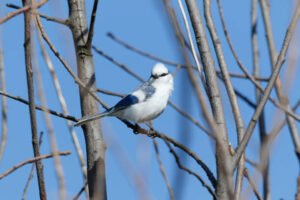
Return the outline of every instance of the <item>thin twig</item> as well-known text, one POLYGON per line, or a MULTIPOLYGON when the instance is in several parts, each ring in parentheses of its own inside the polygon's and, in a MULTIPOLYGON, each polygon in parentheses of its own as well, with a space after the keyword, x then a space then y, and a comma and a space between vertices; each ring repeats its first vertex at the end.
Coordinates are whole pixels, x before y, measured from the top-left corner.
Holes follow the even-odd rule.
MULTIPOLYGON (((62 113, 52 110, 51 109, 36 105, 34 105, 34 108, 37 110, 44 111, 42 112, 47 112, 55 116, 66 119, 71 121, 76 122, 79 120, 73 116, 67 115, 65 115, 62 113)), ((20 97, 9 94, 2 91, 0 91, 0 95, 5 96, 11 99, 15 100, 24 104, 29 105, 29 101, 26 100, 20 97)))
MULTIPOLYGON (((39 15, 42 18, 48 20, 46 21, 56 22, 56 23, 64 25, 69 26, 69 21, 67 20, 57 18, 45 15, 36 11, 31 11, 31 13, 35 15, 39 15)), ((20 9, 21 7, 14 4, 6 4, 7 7, 16 9, 20 9)))
POLYGON ((184 145, 180 143, 174 139, 168 136, 153 129, 147 130, 140 127, 141 126, 134 125, 126 121, 123 121, 127 126, 128 127, 132 129, 134 133, 138 133, 153 138, 159 138, 167 141, 171 143, 175 146, 183 151, 193 158, 200 166, 203 169, 211 183, 214 187, 216 184, 216 180, 213 174, 206 164, 199 158, 197 154, 184 145))
POLYGON ((258 191, 255 184, 252 180, 250 176, 249 175, 248 170, 245 168, 243 173, 246 178, 248 181, 255 195, 258 200, 263 200, 258 191))
POLYGON ((15 11, 10 13, 6 16, 4 18, 0 19, 0 25, 12 18, 27 11, 31 9, 34 9, 39 8, 47 2, 49 0, 42 0, 42 1, 34 5, 26 5, 23 7, 15 11))
MULTIPOLYGON (((26 182, 24 189, 23 188, 22 200, 25 200, 26 198, 27 192, 31 182, 34 176, 35 163, 34 165, 33 163, 30 171, 29 176, 26 182)), ((39 141, 39 146, 41 146, 42 145, 44 132, 40 132, 39 141)))
MULTIPOLYGON (((6 145, 7 141, 7 100, 5 96, 2 96, 1 101, 1 115, 2 119, 1 128, 1 134, 0 151, 0 162, 2 160, 6 145)), ((5 72, 4 66, 3 53, 1 47, 0 49, 0 90, 5 92, 6 91, 5 72)))
POLYGON ((157 142, 154 138, 153 141, 152 139, 154 147, 156 158, 159 164, 160 171, 162 175, 168 189, 169 195, 171 200, 175 200, 175 198, 174 193, 168 178, 164 167, 162 161, 160 157, 160 154, 157 142))
MULTIPOLYGON (((124 47, 127 49, 132 51, 140 55, 153 60, 164 63, 165 64, 176 67, 180 66, 182 68, 187 68, 187 66, 186 64, 182 64, 162 58, 137 48, 121 39, 114 35, 113 33, 109 32, 107 34, 108 37, 118 44, 122 45, 124 47)), ((232 72, 228 74, 233 78, 248 79, 248 77, 242 74, 234 73, 232 72)), ((255 80, 259 81, 268 82, 269 80, 269 78, 263 77, 254 77, 255 80)), ((197 67, 195 66, 190 66, 195 70, 197 70, 197 67)), ((217 75, 221 75, 221 71, 217 71, 217 75)))
POLYGON ((66 151, 62 152, 55 152, 52 154, 41 155, 37 157, 36 157, 23 161, 16 165, 4 172, 5 173, 0 174, 0 180, 7 176, 16 170, 23 166, 27 164, 33 163, 39 161, 43 159, 46 159, 51 158, 55 156, 66 156, 71 154, 71 152, 69 151, 66 151))
MULTIPOLYGON (((253 72, 253 76, 258 76, 259 74, 259 55, 257 29, 257 22, 258 24, 257 15, 257 9, 258 1, 256 0, 252 0, 251 5, 251 38, 252 52, 253 68, 254 66, 253 72)), ((260 155, 260 161, 261 163, 265 162, 265 168, 259 171, 263 174, 262 175, 263 189, 264 199, 270 199, 269 192, 269 180, 270 182, 269 175, 269 155, 266 156, 266 158, 262 158, 262 153, 260 155)), ((263 110, 259 118, 258 125, 259 129, 260 145, 260 151, 261 153, 263 148, 266 142, 267 136, 265 118, 265 114, 263 110)), ((255 88, 256 99, 258 103, 259 102, 262 94, 259 90, 260 89, 255 88)))
MULTIPOLYGON (((183 7, 182 1, 180 0, 178 0, 178 2, 180 9, 184 22, 185 27, 187 32, 188 38, 192 53, 194 59, 197 67, 198 71, 200 77, 203 77, 203 81, 204 79, 204 78, 202 74, 201 66, 200 65, 200 61, 198 60, 198 56, 196 52, 192 38, 192 37, 189 24, 187 18, 185 11, 183 7)), ((205 83, 204 80, 203 83, 205 83)))
POLYGON ((94 0, 94 2, 91 16, 89 28, 89 31, 86 44, 87 48, 90 49, 91 47, 94 33, 94 29, 96 16, 97 10, 98 0, 94 0))
POLYGON ((203 187, 205 187, 208 191, 214 198, 215 200, 216 198, 216 196, 213 190, 199 175, 186 167, 181 164, 179 156, 177 155, 175 151, 169 143, 165 141, 165 142, 168 147, 171 154, 173 155, 178 166, 178 167, 184 171, 185 171, 189 174, 193 176, 198 180, 199 180, 203 187))
POLYGON ((85 188, 88 186, 87 181, 84 185, 75 196, 73 199, 74 200, 78 200, 81 195, 85 190, 85 188))

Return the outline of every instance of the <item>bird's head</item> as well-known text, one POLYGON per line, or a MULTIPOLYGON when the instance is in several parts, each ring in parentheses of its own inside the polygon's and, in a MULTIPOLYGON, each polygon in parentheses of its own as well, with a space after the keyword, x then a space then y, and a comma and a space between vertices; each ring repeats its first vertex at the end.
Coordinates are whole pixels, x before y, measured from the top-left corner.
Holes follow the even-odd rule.
POLYGON ((163 83, 168 83, 173 82, 173 78, 171 74, 169 72, 166 66, 162 63, 158 63, 154 65, 151 73, 151 79, 152 77, 153 81, 163 83))

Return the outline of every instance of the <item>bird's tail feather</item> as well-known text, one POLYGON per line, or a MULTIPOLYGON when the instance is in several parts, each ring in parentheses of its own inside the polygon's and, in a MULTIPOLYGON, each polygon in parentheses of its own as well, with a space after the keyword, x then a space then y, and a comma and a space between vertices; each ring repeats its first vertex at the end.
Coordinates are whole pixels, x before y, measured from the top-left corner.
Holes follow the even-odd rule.
POLYGON ((91 116, 87 116, 82 118, 77 122, 73 125, 76 126, 80 126, 94 120, 104 117, 104 116, 108 116, 111 112, 107 112, 107 111, 105 112, 96 114, 91 116))

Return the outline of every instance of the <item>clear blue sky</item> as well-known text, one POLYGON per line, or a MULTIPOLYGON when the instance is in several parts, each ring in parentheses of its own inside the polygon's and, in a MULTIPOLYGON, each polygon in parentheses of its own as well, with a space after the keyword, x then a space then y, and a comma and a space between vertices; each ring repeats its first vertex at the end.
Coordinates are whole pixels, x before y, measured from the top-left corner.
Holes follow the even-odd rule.
MULTIPOLYGON (((125 65, 144 78, 148 78, 151 68, 155 61, 140 56, 120 46, 107 37, 105 33, 110 32, 139 48, 163 58, 181 63, 182 59, 175 42, 175 36, 168 23, 168 19, 161 1, 141 1, 137 0, 123 1, 111 0, 109 1, 100 1, 96 22, 94 44, 121 63, 125 65)), ((108 198, 112 200, 123 199, 139 199, 134 180, 138 175, 145 183, 147 193, 151 199, 168 199, 168 194, 156 160, 151 139, 139 135, 135 135, 119 121, 113 118, 106 118, 101 121, 107 149, 106 157, 107 183, 108 198)), ((23 40, 23 16, 20 15, 0 26, 6 74, 7 92, 27 99, 26 80, 24 61, 23 40)), ((296 191, 296 178, 298 174, 298 165, 289 133, 285 127, 274 146, 271 158, 271 190, 273 199, 293 199, 296 191)), ((8 140, 6 149, 0 165, 0 174, 17 163, 33 156, 29 120, 28 108, 18 102, 8 99, 8 140)), ((183 142, 196 152, 214 171, 214 150, 208 137, 191 123, 183 118, 169 106, 164 113, 154 123, 155 128, 183 142)), ((252 70, 250 35, 250 0, 240 1, 224 2, 223 8, 226 20, 233 44, 241 60, 248 70, 252 70)), ((80 189, 83 183, 77 158, 65 123, 63 119, 52 117, 54 124, 59 150, 71 150, 73 155, 62 158, 68 193, 68 197, 73 197, 80 189)), ((210 199, 210 195, 196 179, 177 169, 174 159, 162 142, 158 140, 162 159, 172 186, 176 188, 176 179, 182 182, 181 188, 176 189, 178 199, 186 200, 199 199, 210 199)), ((97 87, 121 93, 127 93, 136 88, 139 82, 113 64, 94 53, 97 83, 97 87)), ((49 36, 61 54, 76 71, 76 64, 71 33, 66 27, 43 20, 43 24, 49 36)), ((280 48, 293 8, 294 1, 271 0, 271 16, 277 50, 280 48)), ((198 106, 183 69, 175 78, 175 90, 171 99, 178 105, 189 112, 200 121, 203 121, 199 115, 198 106)), ((71 115, 80 118, 80 106, 77 86, 58 60, 49 52, 62 85, 63 92, 71 115)), ((31 167, 29 164, 0 181, 0 196, 12 199, 20 199, 31 167)), ((43 79, 50 109, 61 111, 52 83, 50 75, 41 56, 40 50, 36 48, 36 54, 43 79)), ((53 159, 44 160, 46 188, 49 199, 56 199, 58 195, 58 187, 53 166, 53 159)), ((267 49, 261 17, 259 11, 258 35, 259 33, 260 63, 262 76, 268 76, 270 67, 267 49)), ((67 18, 68 12, 66 1, 52 0, 42 8, 41 12, 54 17, 67 18)), ((224 50, 227 63, 231 72, 240 72, 225 42, 216 7, 216 2, 212 1, 213 13, 224 50)), ((236 144, 235 128, 229 102, 223 85, 220 83, 223 96, 224 107, 230 140, 232 144, 236 144)), ((234 79, 235 86, 254 101, 254 89, 248 81, 234 79)), ((259 143, 257 129, 247 149, 248 157, 254 160, 258 159, 258 152, 259 143)), ((282 119, 275 110, 273 105, 268 104, 266 118, 268 122, 267 130, 270 130, 277 121, 277 117, 282 119)), ((28 199, 38 199, 37 181, 35 176, 27 194, 28 199)), ((0 5, 0 19, 12 10, 4 4, 21 2, 17 1, 1 0, 0 5)), ((202 170, 189 158, 181 157, 186 161, 186 165, 201 175, 208 182, 202 170)), ((240 103, 246 126, 253 112, 245 103, 240 103)), ((45 154, 50 152, 47 133, 40 151, 45 154)), ((42 112, 38 112, 39 131, 46 131, 42 112)), ((101 95, 99 96, 110 105, 116 103, 119 98, 101 95)), ((80 140, 82 149, 85 149, 82 131, 78 127, 76 131, 80 140)), ((299 98, 299 93, 290 93, 292 106, 299 98)), ((87 1, 87 14, 91 12, 92 1, 87 1)), ((177 1, 173 1, 181 21, 177 1)), ((293 85, 292 89, 300 83, 298 79, 293 85)), ((202 1, 198 2, 202 12, 202 1)), ((250 200, 255 197, 250 193, 250 200)), ((284 66, 283 75, 288 62, 284 66)), ((253 177, 261 177, 255 173, 253 177)), ((169 70, 175 70, 170 65, 169 70)), ((251 173, 255 172, 249 167, 251 173)), ((298 41, 293 41, 294 46, 298 41)), ((258 185, 261 190, 261 182, 258 185)))

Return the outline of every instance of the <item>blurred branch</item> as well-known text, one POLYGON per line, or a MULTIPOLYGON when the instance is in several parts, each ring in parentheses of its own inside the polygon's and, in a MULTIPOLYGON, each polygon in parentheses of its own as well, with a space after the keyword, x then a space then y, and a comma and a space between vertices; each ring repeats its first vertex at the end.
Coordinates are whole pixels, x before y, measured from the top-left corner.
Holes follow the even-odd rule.
POLYGON ((55 156, 66 156, 71 154, 71 152, 69 151, 65 151, 63 152, 55 152, 52 154, 41 155, 24 161, 16 165, 4 172, 5 173, 0 174, 0 180, 7 176, 16 170, 23 166, 27 164, 34 163, 43 159, 46 159, 51 158, 55 156))
MULTIPOLYGON (((219 15, 220 15, 222 26, 227 42, 234 57, 238 65, 243 72, 248 78, 255 86, 261 93, 264 93, 264 89, 259 85, 257 81, 255 81, 254 77, 248 72, 247 68, 243 65, 239 59, 235 50, 233 47, 226 25, 220 0, 217 0, 218 4, 219 15)), ((275 100, 270 96, 268 96, 268 98, 274 105, 288 114, 298 121, 300 121, 300 116, 293 113, 283 105, 275 100)))
POLYGON ((60 54, 50 40, 43 27, 41 22, 39 21, 37 21, 37 25, 42 36, 45 41, 51 50, 61 63, 74 80, 76 84, 77 84, 86 92, 90 95, 105 108, 108 108, 108 106, 98 98, 94 92, 89 89, 78 77, 73 71, 72 69, 65 60, 60 54))
POLYGON ((256 187, 255 183, 254 183, 249 175, 248 170, 245 168, 243 172, 244 175, 248 181, 257 199, 258 200, 263 200, 263 199, 260 195, 256 187))
MULTIPOLYGON (((51 114, 58 117, 66 119, 71 121, 76 122, 78 121, 78 119, 74 117, 69 115, 65 115, 62 113, 40 106, 36 105, 34 105, 34 108, 41 111, 50 113, 51 114)), ((11 99, 15 100, 24 104, 29 105, 29 101, 26 100, 21 98, 21 97, 11 95, 11 94, 6 93, 2 91, 0 91, 0 95, 5 96, 11 99)))
POLYGON ((216 180, 213 174, 206 164, 197 156, 198 155, 189 149, 189 148, 178 142, 174 139, 168 136, 153 129, 148 130, 144 129, 137 125, 134 125, 126 121, 123 121, 127 126, 128 127, 132 129, 135 134, 139 133, 140 134, 145 135, 152 138, 159 138, 161 139, 169 142, 186 153, 191 157, 199 164, 206 174, 212 185, 216 185, 216 180))
MULTIPOLYGON (((272 27, 271 23, 269 6, 266 4, 269 3, 265 0, 260 0, 261 10, 263 18, 264 25, 266 38, 268 46, 270 62, 272 66, 271 65, 271 69, 274 69, 276 65, 277 55, 276 47, 275 42, 273 35, 272 27)), ((296 155, 299 163, 300 160, 300 141, 299 132, 297 128, 297 126, 294 119, 290 116, 286 114, 286 120, 288 125, 289 131, 291 135, 295 150, 296 155)), ((281 104, 284 105, 287 110, 291 110, 291 109, 288 97, 284 94, 280 77, 278 77, 275 82, 275 85, 276 93, 281 104)), ((265 185, 266 189, 264 195, 264 199, 271 199, 270 188, 269 184, 265 185)), ((266 169, 263 168, 262 171, 267 171, 268 165, 269 164, 264 164, 266 165, 263 165, 266 169)), ((268 157, 267 152, 264 161, 263 159, 264 162, 268 162, 268 157)), ((266 173, 267 177, 269 176, 266 173)))
POLYGON ((39 8, 45 4, 48 0, 42 0, 42 1, 34 5, 30 4, 24 5, 25 6, 15 11, 10 13, 6 16, 4 18, 0 19, 0 25, 12 18, 18 15, 28 11, 28 10, 33 9, 39 8))
MULTIPOLYGON (((258 0, 252 0, 251 5, 251 38, 252 56, 253 68, 254 66, 253 72, 253 76, 258 76, 260 71, 259 64, 259 56, 257 28, 258 19, 257 18, 257 10, 258 0)), ((259 169, 262 174, 263 189, 264 199, 270 199, 269 193, 270 194, 269 188, 270 186, 269 169, 269 155, 266 156, 266 158, 263 158, 261 153, 260 155, 260 163, 265 163, 265 167, 263 170, 259 169)), ((265 116, 265 112, 263 110, 259 118, 258 125, 259 129, 260 145, 260 152, 262 152, 262 150, 265 144, 267 137, 265 116)), ((256 100, 258 102, 260 101, 262 94, 259 90, 260 89, 255 88, 256 100)))
POLYGON ((73 199, 74 200, 78 200, 81 195, 85 190, 85 189, 87 186, 87 184, 88 186, 87 181, 84 185, 79 191, 73 199))
POLYGON ((154 139, 152 140, 153 142, 156 158, 157 160, 159 165, 160 171, 162 175, 168 189, 169 194, 170 198, 170 200, 175 200, 173 189, 172 189, 169 181, 164 167, 161 159, 160 156, 158 145, 156 140, 154 139))
POLYGON ((250 122, 246 130, 245 135, 241 143, 238 147, 235 154, 233 162, 236 165, 244 151, 253 133, 254 128, 268 98, 274 85, 284 61, 288 48, 294 32, 296 28, 298 20, 300 13, 300 3, 298 2, 295 12, 286 32, 278 58, 269 82, 258 105, 256 110, 252 117, 250 122))
MULTIPOLYGON (((176 63, 176 62, 164 59, 150 53, 144 51, 135 47, 121 39, 114 35, 113 33, 109 32, 107 34, 108 37, 118 44, 119 44, 126 48, 127 49, 132 51, 140 55, 156 61, 161 62, 168 65, 177 67, 179 66, 183 68, 187 68, 188 67, 184 64, 176 63)), ((233 78, 248 79, 248 77, 242 74, 234 73, 233 74, 232 72, 228 74, 233 78)), ((260 81, 266 82, 269 81, 269 78, 261 77, 254 77, 255 80, 260 81)), ((197 70, 197 67, 193 66, 190 66, 195 70, 197 70)), ((217 71, 217 74, 221 76, 222 76, 220 71, 217 71)))
MULTIPOLYGON (((0 150, 0 162, 2 160, 6 145, 7 141, 7 100, 5 96, 2 96, 1 99, 1 115, 2 119, 1 128, 1 133, 0 150)), ((4 65, 3 52, 1 47, 0 49, 0 90, 5 92, 6 90, 5 72, 4 65)))
MULTIPOLYGON (((199 180, 203 187, 205 187, 208 191, 213 197, 215 200, 216 198, 216 196, 213 190, 199 175, 186 167, 181 164, 179 156, 177 155, 175 151, 169 143, 165 141, 165 142, 168 147, 170 152, 174 157, 177 164, 179 168, 193 176, 198 180, 199 180)), ((215 188, 215 185, 214 186, 215 188)))
POLYGON ((94 0, 94 2, 91 16, 89 28, 89 31, 87 39, 86 45, 88 49, 91 49, 92 43, 94 32, 94 28, 96 16, 98 3, 98 0, 94 0))
MULTIPOLYGON (((48 69, 51 75, 53 84, 56 92, 59 103, 64 115, 69 115, 67 104, 62 92, 60 83, 56 73, 49 55, 48 54, 42 40, 42 38, 39 32, 38 33, 38 39, 42 52, 42 54, 46 63, 48 69)), ((87 175, 86 166, 84 158, 83 152, 80 145, 79 140, 73 126, 71 121, 67 120, 66 123, 70 134, 72 139, 73 144, 75 148, 76 152, 81 168, 82 173, 83 175, 84 183, 87 182, 87 175)), ((88 191, 87 184, 85 184, 86 186, 85 191, 88 197, 88 191)))
MULTIPOLYGON (((24 39, 25 63, 26 67, 27 89, 29 91, 27 91, 29 99, 29 107, 30 122, 32 138, 32 143, 34 155, 36 157, 40 156, 40 153, 38 141, 38 131, 36 113, 35 109, 35 105, 34 84, 33 79, 32 56, 32 41, 31 24, 32 20, 30 12, 25 12, 24 15, 24 30, 25 34, 24 39)), ((38 182, 40 199, 42 200, 46 200, 47 198, 45 187, 45 184, 43 168, 42 162, 39 159, 36 163, 36 167, 38 182)), ((23 0, 23 6, 28 6, 31 8, 32 4, 32 0, 23 0)))
MULTIPOLYGON (((36 11, 31 11, 32 14, 40 16, 42 18, 47 20, 48 21, 56 22, 56 23, 64 25, 69 26, 69 21, 67 20, 57 18, 48 16, 38 12, 35 10, 36 11)), ((6 4, 7 7, 16 9, 20 9, 21 7, 14 4, 6 4)))
MULTIPOLYGON (((66 198, 66 190, 64 174, 62 164, 59 156, 58 156, 54 153, 59 151, 58 145, 57 144, 55 131, 51 117, 50 117, 48 112, 42 112, 44 117, 47 132, 49 137, 50 145, 51 150, 54 155, 54 166, 56 177, 57 177, 59 194, 59 198, 63 200, 66 198)), ((33 70, 36 78, 37 84, 37 93, 40 101, 42 105, 42 107, 47 107, 47 100, 44 91, 44 89, 41 75, 37 65, 37 61, 38 60, 34 59, 33 70)), ((40 20, 38 16, 36 20, 40 20)))
POLYGON ((186 14, 181 0, 178 0, 179 7, 184 21, 184 23, 188 37, 190 47, 193 57, 195 61, 196 65, 199 74, 199 78, 200 76, 204 85, 205 81, 205 79, 203 75, 202 74, 201 66, 200 65, 200 61, 198 60, 198 56, 196 52, 192 38, 192 37, 191 33, 190 28, 186 14))
MULTIPOLYGON (((33 163, 30 171, 29 176, 26 182, 24 189, 23 188, 22 200, 25 200, 26 198, 27 191, 29 187, 31 181, 34 175, 34 171, 35 167, 34 169, 35 165, 33 163)), ((43 141, 43 136, 44 132, 40 132, 39 141, 39 146, 41 146, 43 141)))

